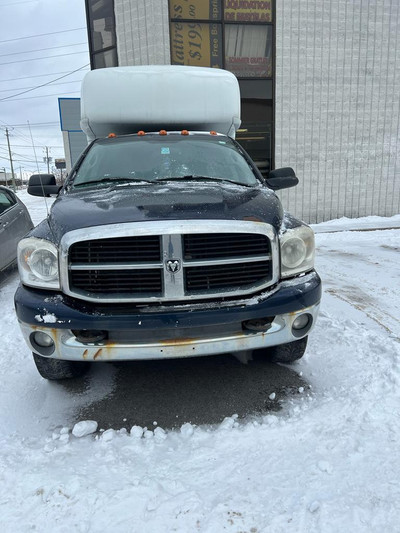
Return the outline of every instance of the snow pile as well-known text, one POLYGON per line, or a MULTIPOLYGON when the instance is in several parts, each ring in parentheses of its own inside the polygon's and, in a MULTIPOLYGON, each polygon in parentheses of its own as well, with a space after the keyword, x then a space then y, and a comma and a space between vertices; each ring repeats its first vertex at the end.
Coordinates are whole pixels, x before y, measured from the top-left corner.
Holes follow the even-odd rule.
POLYGON ((86 436, 92 434, 96 432, 98 428, 98 423, 95 421, 87 420, 89 421, 82 421, 75 424, 72 430, 72 434, 76 437, 78 438, 86 436))
POLYGON ((312 224, 311 226, 316 233, 333 232, 338 231, 371 230, 389 228, 400 228, 400 214, 389 217, 373 216, 369 216, 357 219, 352 219, 345 217, 316 224, 312 224))
MULTIPOLYGON (((14 276, 0 290, 0 304, 4 314, 1 324, 0 371, 2 375, 0 427, 0 458, 2 482, 0 486, 2 531, 102 532, 106 530, 124 532, 221 532, 313 532, 335 533, 339 531, 366 532, 397 531, 400 508, 400 456, 397 449, 400 438, 400 324, 399 265, 400 229, 375 232, 317 234, 317 267, 324 281, 324 294, 319 318, 305 357, 291 368, 311 387, 296 390, 280 411, 260 413, 243 420, 232 413, 214 427, 197 427, 186 419, 178 431, 166 431, 155 422, 151 427, 134 426, 95 431, 96 421, 73 421, 70 413, 90 397, 106 398, 112 386, 112 367, 104 369, 104 378, 97 390, 88 390, 86 385, 65 386, 46 382, 38 375, 18 330, 13 312, 12 295, 18 280, 14 276)), ((273 403, 279 400, 279 391, 269 387, 265 395, 273 403)), ((155 393, 162 400, 162 390, 155 393)))

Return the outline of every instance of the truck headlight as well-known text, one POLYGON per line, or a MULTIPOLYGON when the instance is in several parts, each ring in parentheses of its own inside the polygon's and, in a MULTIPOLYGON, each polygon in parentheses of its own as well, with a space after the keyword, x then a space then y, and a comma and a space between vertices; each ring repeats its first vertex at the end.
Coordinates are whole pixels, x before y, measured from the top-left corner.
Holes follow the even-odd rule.
POLYGON ((306 225, 287 230, 284 234, 280 236, 281 258, 281 277, 289 277, 307 271, 312 270, 314 266, 314 255, 315 247, 313 230, 309 227, 306 225))
POLYGON ((22 283, 34 287, 38 287, 56 289, 60 289, 58 261, 58 251, 55 245, 48 241, 43 239, 32 238, 22 239, 18 244, 18 267, 22 283))

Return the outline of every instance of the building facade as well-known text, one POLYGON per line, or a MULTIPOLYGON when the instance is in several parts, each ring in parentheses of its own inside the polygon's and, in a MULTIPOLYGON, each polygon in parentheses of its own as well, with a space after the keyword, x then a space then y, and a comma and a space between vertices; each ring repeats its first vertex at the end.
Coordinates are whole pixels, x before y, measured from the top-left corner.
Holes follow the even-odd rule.
POLYGON ((86 0, 91 68, 151 64, 179 64, 226 68, 238 77, 242 100, 242 123, 237 138, 263 171, 284 166, 293 166, 300 180, 299 186, 280 193, 285 208, 304 220, 312 223, 344 216, 353 217, 372 215, 390 216, 400 212, 400 16, 400 3, 396 0, 86 0))

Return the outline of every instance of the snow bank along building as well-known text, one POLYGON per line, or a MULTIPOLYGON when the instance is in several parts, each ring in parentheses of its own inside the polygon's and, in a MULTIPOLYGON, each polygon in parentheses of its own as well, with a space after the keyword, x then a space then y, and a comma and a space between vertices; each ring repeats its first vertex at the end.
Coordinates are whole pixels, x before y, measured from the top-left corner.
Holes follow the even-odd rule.
POLYGON ((175 64, 224 68, 234 73, 239 81, 242 100, 242 124, 237 139, 262 169, 293 166, 300 180, 299 186, 280 193, 284 206, 297 216, 311 223, 344 216, 353 217, 372 215, 389 216, 400 212, 400 144, 399 137, 400 83, 400 2, 393 0, 86 0, 91 69, 119 66, 151 64, 175 64))

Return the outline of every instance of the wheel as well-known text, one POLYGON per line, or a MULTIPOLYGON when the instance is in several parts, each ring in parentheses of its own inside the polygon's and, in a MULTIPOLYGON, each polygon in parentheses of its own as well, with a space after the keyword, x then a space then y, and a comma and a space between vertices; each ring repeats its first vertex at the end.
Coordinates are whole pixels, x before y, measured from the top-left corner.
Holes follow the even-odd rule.
POLYGON ((304 354, 306 349, 308 337, 307 336, 303 338, 290 343, 275 346, 263 349, 255 350, 253 355, 253 359, 264 360, 271 362, 289 364, 301 358, 304 354))
POLYGON ((42 377, 48 380, 60 380, 82 376, 88 370, 89 363, 83 362, 59 360, 50 358, 43 357, 33 352, 33 357, 38 371, 42 377))

